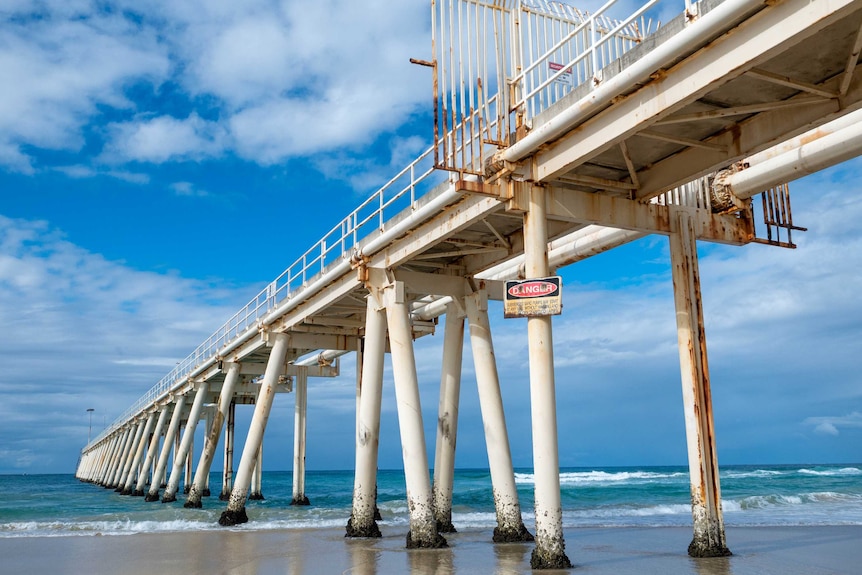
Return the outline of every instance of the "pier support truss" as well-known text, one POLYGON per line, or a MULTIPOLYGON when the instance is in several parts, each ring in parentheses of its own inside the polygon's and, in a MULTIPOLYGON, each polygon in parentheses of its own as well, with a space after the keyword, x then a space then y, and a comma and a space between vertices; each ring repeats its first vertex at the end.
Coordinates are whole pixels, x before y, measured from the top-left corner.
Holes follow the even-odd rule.
POLYGON ((214 458, 221 433, 232 406, 235 387, 240 378, 240 363, 226 362, 226 377, 221 389, 218 408, 207 431, 207 436, 195 476, 184 507, 191 508, 202 508, 202 496, 206 488, 211 465, 214 458))
POLYGON ((185 406, 186 399, 186 395, 181 395, 176 400, 170 422, 165 436, 157 465, 152 477, 150 488, 144 499, 149 502, 159 500, 159 490, 164 479, 170 452, 179 428, 185 406))
POLYGON ((248 491, 251 485, 252 474, 257 462, 264 432, 275 394, 275 386, 282 372, 288 348, 288 335, 283 333, 271 334, 273 342, 260 390, 256 401, 255 408, 235 481, 230 497, 227 509, 223 512, 219 520, 220 525, 227 526, 248 522, 245 506, 248 491))

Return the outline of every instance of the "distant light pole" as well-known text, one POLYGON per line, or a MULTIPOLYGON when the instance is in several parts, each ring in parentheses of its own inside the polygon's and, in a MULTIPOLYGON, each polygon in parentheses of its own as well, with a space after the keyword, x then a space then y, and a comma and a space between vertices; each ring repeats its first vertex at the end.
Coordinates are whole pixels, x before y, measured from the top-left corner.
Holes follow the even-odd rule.
POLYGON ((92 417, 94 410, 94 408, 88 408, 86 411, 88 412, 89 418, 88 436, 88 440, 87 444, 89 445, 91 437, 92 423, 92 417))

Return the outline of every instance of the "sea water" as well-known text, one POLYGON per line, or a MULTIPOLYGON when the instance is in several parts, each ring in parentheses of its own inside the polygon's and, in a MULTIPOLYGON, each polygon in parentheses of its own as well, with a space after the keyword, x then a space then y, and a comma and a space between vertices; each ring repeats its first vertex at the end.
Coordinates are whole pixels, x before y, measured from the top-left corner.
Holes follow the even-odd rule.
MULTIPOLYGON (((76 480, 72 475, 0 475, 0 537, 124 534, 222 529, 216 522, 227 503, 218 500, 222 474, 213 472, 210 484, 214 495, 203 499, 204 509, 183 509, 184 496, 172 503, 149 502, 76 480)), ((862 525, 862 464, 838 465, 723 466, 720 474, 725 524, 736 526, 862 525)), ((689 476, 687 467, 634 467, 630 468, 570 468, 561 470, 560 476, 564 524, 565 528, 632 526, 691 526, 689 476)), ((262 484, 265 500, 247 502, 248 523, 230 529, 247 530, 301 529, 325 527, 344 527, 350 514, 353 483, 353 471, 309 471, 306 477, 306 493, 312 506, 291 507, 293 475, 289 472, 264 472, 262 484)), ((453 505, 453 524, 460 530, 491 530, 496 525, 489 470, 467 470, 455 471, 453 505)), ((378 474, 378 504, 384 525, 409 525, 403 471, 383 471, 378 474)), ((515 476, 526 526, 532 530, 534 477, 531 470, 518 469, 515 476)))

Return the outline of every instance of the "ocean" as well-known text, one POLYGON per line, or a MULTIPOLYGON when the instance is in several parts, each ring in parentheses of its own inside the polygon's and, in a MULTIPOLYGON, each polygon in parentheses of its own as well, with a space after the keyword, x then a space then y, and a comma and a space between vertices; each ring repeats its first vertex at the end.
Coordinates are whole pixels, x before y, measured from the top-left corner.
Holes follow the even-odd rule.
MULTIPOLYGON (((0 538, 196 531, 224 529, 216 524, 227 503, 218 500, 222 474, 213 472, 211 479, 214 496, 204 499, 204 509, 183 509, 184 496, 174 503, 145 502, 142 497, 125 496, 92 484, 79 482, 73 475, 0 475, 0 538)), ((724 466, 720 472, 724 514, 726 526, 783 526, 862 525, 862 464, 846 465, 790 465, 724 466)), ((563 519, 565 528, 590 527, 691 526, 688 467, 615 467, 611 468, 569 468, 561 470, 563 519)), ((229 529, 251 531, 343 527, 350 515, 353 471, 322 471, 306 473, 306 487, 311 507, 291 507, 292 476, 289 472, 263 472, 263 502, 248 501, 249 523, 229 529)), ((489 470, 468 469, 455 471, 453 507, 453 524, 460 530, 493 530, 495 522, 489 470)), ((403 471, 379 471, 378 504, 383 518, 381 525, 408 527, 403 471)), ((527 469, 518 469, 516 475, 525 525, 533 531, 533 473, 527 469)))

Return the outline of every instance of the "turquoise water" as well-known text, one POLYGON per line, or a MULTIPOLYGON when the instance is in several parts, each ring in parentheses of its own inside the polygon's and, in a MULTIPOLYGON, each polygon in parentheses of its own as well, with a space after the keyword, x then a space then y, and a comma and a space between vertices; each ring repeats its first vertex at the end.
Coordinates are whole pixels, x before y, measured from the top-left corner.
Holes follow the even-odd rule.
MULTIPOLYGON (((115 534, 146 532, 221 529, 216 523, 226 504, 218 500, 220 474, 213 472, 211 482, 215 496, 204 499, 204 510, 183 509, 184 496, 174 503, 146 502, 140 497, 121 496, 110 490, 76 480, 72 475, 0 475, 0 537, 115 534)), ((862 465, 784 465, 780 466, 726 466, 720 472, 726 525, 862 525, 862 465)), ((560 472, 565 527, 640 526, 686 526, 691 525, 688 472, 686 467, 635 467, 631 468, 570 468, 560 472)), ((262 530, 345 526, 350 510, 353 479, 352 471, 307 472, 306 487, 311 507, 291 507, 292 477, 290 472, 264 472, 263 481, 264 502, 248 502, 249 523, 231 529, 262 530)), ((455 477, 455 494, 453 500, 453 522, 460 530, 492 529, 495 524, 490 477, 488 470, 457 470, 455 477)), ((408 525, 403 472, 382 470, 379 474, 378 497, 384 525, 408 525)), ((526 526, 533 528, 533 474, 523 468, 515 473, 526 526)))

